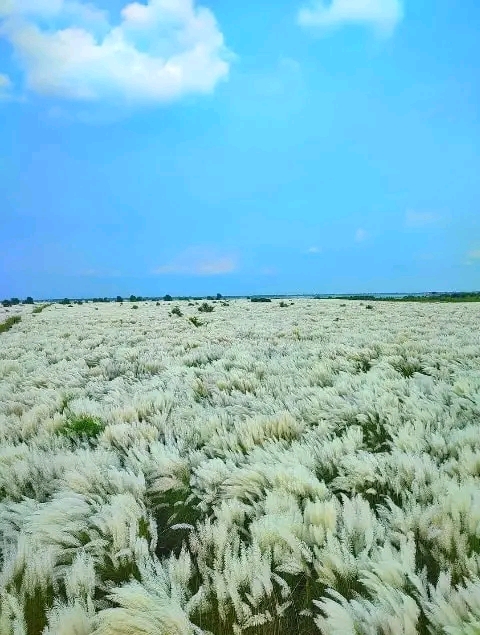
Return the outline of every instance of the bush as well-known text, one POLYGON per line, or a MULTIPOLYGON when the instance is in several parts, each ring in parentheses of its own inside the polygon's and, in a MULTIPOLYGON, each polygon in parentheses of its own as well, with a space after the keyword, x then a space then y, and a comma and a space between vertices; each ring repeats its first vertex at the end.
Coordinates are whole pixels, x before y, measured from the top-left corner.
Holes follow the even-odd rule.
POLYGON ((73 415, 68 418, 64 426, 57 431, 58 433, 71 439, 94 440, 103 431, 103 423, 97 418, 87 415, 73 415))
POLYGON ((214 311, 214 307, 206 302, 203 302, 201 306, 199 308, 198 306, 198 311, 201 312, 205 313, 209 313, 214 311))
POLYGON ((171 315, 175 315, 182 318, 183 314, 178 306, 175 306, 171 311, 171 315))
POLYGON ((12 316, 2 323, 0 323, 0 333, 5 332, 11 329, 13 326, 21 321, 21 317, 19 316, 12 316))
POLYGON ((364 307, 369 310, 372 310, 373 309, 373 305, 369 304, 364 307))
POLYGON ((204 323, 201 321, 195 316, 191 316, 187 319, 196 327, 199 327, 203 325, 204 323))
POLYGON ((284 308, 289 306, 288 303, 287 303, 283 301, 281 301, 279 305, 280 307, 284 308))
POLYGON ((138 305, 134 304, 132 307, 132 309, 138 309, 138 305))

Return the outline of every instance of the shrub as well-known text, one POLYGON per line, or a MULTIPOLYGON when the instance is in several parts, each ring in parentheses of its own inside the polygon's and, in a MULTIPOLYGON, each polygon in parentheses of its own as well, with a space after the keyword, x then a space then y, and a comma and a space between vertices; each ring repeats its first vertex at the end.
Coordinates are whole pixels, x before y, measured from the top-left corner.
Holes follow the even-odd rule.
POLYGON ((171 315, 175 315, 182 318, 183 314, 178 306, 175 306, 171 311, 171 315))
POLYGON ((373 309, 373 305, 369 304, 364 307, 369 310, 372 310, 373 309))
POLYGON ((251 302, 257 302, 266 303, 270 303, 271 301, 271 299, 270 298, 260 297, 252 297, 251 300, 251 302))
POLYGON ((64 426, 57 431, 58 433, 71 439, 78 439, 90 441, 96 439, 103 429, 103 424, 99 419, 88 415, 72 415, 67 420, 64 426))
POLYGON ((134 304, 132 307, 132 309, 138 309, 138 305, 134 304))
POLYGON ((280 307, 284 308, 289 306, 288 303, 287 303, 283 301, 281 301, 279 305, 280 307))
POLYGON ((195 316, 191 316, 187 318, 195 327, 199 327, 203 325, 204 323, 201 321, 195 316))
POLYGON ((203 302, 202 304, 198 309, 199 312, 209 313, 214 311, 214 307, 206 302, 203 302))
POLYGON ((0 333, 5 332, 11 329, 13 326, 21 321, 21 317, 19 316, 13 316, 8 318, 5 322, 1 323, 0 324, 0 333))

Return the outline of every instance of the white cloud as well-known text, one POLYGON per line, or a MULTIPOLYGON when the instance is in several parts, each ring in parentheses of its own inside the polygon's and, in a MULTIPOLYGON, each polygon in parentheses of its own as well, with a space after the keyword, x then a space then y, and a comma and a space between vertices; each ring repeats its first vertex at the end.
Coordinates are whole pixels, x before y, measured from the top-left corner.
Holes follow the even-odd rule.
POLYGON ((480 249, 476 249, 469 252, 468 251, 467 257, 469 261, 473 261, 480 260, 480 249))
POLYGON ((131 3, 122 8, 120 24, 109 23, 107 14, 90 4, 68 0, 3 0, 0 16, 0 35, 10 42, 25 74, 27 88, 36 92, 57 97, 92 101, 122 99, 128 102, 165 102, 174 100, 186 94, 211 92, 219 82, 228 76, 231 55, 225 46, 223 36, 211 11, 195 4, 195 0, 148 0, 147 4, 131 3))
POLYGON ((431 212, 417 212, 410 210, 406 212, 405 219, 405 225, 410 228, 418 228, 427 226, 435 224, 439 222, 440 216, 431 212))
POLYGON ((12 82, 8 75, 0 73, 0 91, 5 91, 9 90, 12 86, 12 82))
POLYGON ((14 86, 12 81, 8 75, 0 73, 0 102, 19 102, 24 101, 23 97, 16 95, 14 91, 14 86))
POLYGON ((321 248, 317 246, 313 246, 309 248, 308 247, 307 252, 309 254, 316 254, 321 253, 321 248))
POLYGON ((13 97, 12 94, 13 83, 8 75, 0 73, 0 101, 11 101, 13 97))
POLYGON ((176 274, 206 276, 227 274, 234 272, 237 268, 237 261, 236 257, 230 254, 219 254, 211 251, 198 248, 191 248, 182 253, 171 262, 157 268, 152 272, 157 275, 168 274, 176 274))
POLYGON ((323 0, 313 0, 310 4, 300 9, 297 18, 298 24, 305 27, 315 27, 327 29, 348 24, 359 24, 371 26, 384 35, 390 35, 403 17, 403 8, 401 0, 333 0, 329 5, 323 0))
POLYGON ((355 242, 361 242, 365 241, 368 237, 369 235, 367 231, 361 228, 358 228, 355 234, 355 242))

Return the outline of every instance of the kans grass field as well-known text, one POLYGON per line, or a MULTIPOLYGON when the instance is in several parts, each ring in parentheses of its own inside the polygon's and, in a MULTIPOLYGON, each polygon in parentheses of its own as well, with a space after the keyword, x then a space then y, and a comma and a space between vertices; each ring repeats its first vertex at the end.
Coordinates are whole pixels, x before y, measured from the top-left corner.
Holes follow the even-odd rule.
POLYGON ((0 322, 17 313, 22 319, 0 335, 0 635, 186 635, 190 633, 288 635, 319 633, 327 635, 415 634, 479 635, 480 627, 480 304, 366 303, 299 299, 292 304, 254 304, 246 300, 213 303, 213 313, 198 313, 198 304, 179 303, 181 316, 170 314, 176 303, 92 304, 65 306, 54 304, 35 314, 27 305, 2 312, 0 322))

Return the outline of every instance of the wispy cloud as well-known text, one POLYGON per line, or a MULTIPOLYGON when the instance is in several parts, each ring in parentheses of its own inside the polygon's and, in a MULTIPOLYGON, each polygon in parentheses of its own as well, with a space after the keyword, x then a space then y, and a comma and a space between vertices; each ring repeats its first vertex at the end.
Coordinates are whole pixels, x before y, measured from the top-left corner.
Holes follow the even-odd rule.
POLYGON ((480 249, 474 249, 476 250, 472 250, 467 253, 467 262, 468 264, 479 263, 480 265, 480 249))
POLYGON ((13 83, 9 76, 4 73, 0 73, 0 101, 10 101, 14 99, 13 91, 13 83))
POLYGON ((268 276, 272 276, 278 274, 278 269, 274 267, 264 267, 260 270, 260 274, 263 275, 268 276))
POLYGON ((192 248, 183 252, 172 261, 157 268, 152 272, 156 275, 172 274, 205 276, 210 276, 228 274, 234 272, 238 266, 236 257, 231 254, 220 254, 207 250, 199 248, 192 248))
POLYGON ((122 101, 127 103, 150 102, 156 103, 172 101, 186 94, 211 92, 219 82, 227 77, 231 57, 213 13, 209 9, 196 5, 195 0, 150 0, 145 4, 134 2, 123 7, 120 22, 113 24, 107 13, 90 3, 79 0, 3 0, 0 4, 0 35, 10 43, 25 75, 27 88, 38 93, 74 100, 93 101, 122 101))
POLYGON ((312 246, 307 249, 306 253, 311 254, 316 254, 321 253, 322 249, 320 247, 316 246, 312 246))
POLYGON ((363 228, 359 228, 356 232, 354 238, 357 243, 363 242, 369 237, 369 233, 364 229, 363 228))
POLYGON ((406 227, 411 228, 420 228, 434 225, 440 222, 441 218, 438 214, 431 212, 419 212, 411 210, 408 210, 405 215, 405 223, 406 227))
POLYGON ((323 0, 312 0, 309 4, 301 8, 297 17, 298 24, 304 27, 313 27, 325 29, 351 24, 359 24, 373 27, 381 34, 387 36, 392 34, 395 28, 403 18, 403 6, 401 0, 337 0, 327 3, 323 0))
POLYGON ((83 277, 104 278, 112 278, 121 277, 121 272, 117 270, 105 269, 99 269, 92 268, 88 269, 85 269, 78 274, 83 277))

